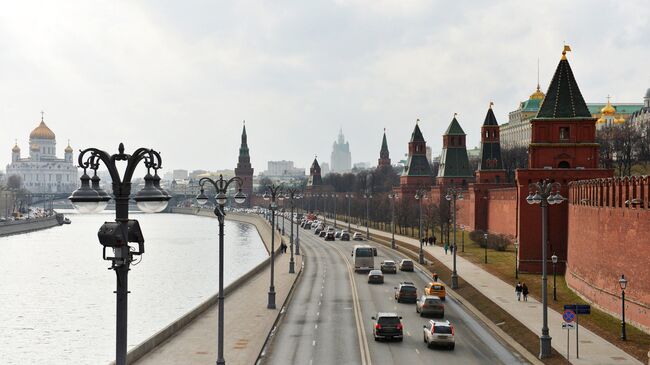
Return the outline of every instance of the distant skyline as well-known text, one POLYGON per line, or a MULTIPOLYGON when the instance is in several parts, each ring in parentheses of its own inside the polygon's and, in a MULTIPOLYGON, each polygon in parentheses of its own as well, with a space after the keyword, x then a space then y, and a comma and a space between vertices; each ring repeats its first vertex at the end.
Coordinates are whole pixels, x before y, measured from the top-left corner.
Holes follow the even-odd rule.
POLYGON ((455 113, 468 136, 468 149, 479 145, 479 130, 491 100, 499 123, 506 123, 509 114, 536 89, 539 58, 541 88, 545 93, 565 42, 574 50, 568 56, 585 101, 605 103, 609 94, 613 103, 640 103, 650 84, 650 75, 645 60, 649 59, 650 9, 645 1, 554 1, 531 4, 519 1, 483 2, 351 0, 295 2, 238 1, 48 2, 27 1, 8 3, 0 14, 0 126, 0 170, 9 163, 15 138, 26 155, 29 132, 37 126, 44 109, 46 124, 57 134, 57 155, 61 156, 69 138, 74 151, 91 146, 114 152, 121 141, 129 152, 142 145, 162 151, 165 171, 176 169, 235 169, 243 119, 246 123, 252 166, 257 173, 266 169, 268 160, 293 160, 297 166, 310 166, 314 156, 327 163, 340 127, 350 145, 353 163, 377 161, 384 127, 394 164, 404 155, 416 118, 434 155, 441 153, 442 135, 455 113))

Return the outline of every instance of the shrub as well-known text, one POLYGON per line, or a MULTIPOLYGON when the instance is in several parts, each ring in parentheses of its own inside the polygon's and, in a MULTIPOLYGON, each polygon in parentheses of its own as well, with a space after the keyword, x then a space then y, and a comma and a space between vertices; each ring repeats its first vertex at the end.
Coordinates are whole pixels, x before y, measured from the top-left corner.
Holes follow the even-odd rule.
MULTIPOLYGON (((488 233, 487 244, 489 249, 493 249, 497 251, 506 251, 507 247, 512 243, 509 237, 503 234, 494 234, 488 233)), ((485 232, 481 230, 476 230, 469 233, 470 239, 478 244, 480 248, 485 248, 485 241, 484 236, 485 232)))

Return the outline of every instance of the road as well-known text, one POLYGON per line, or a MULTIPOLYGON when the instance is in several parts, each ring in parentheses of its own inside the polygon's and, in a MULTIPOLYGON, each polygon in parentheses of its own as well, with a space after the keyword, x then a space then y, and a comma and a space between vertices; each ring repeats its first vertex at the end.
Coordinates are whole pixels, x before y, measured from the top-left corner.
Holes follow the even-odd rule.
MULTIPOLYGON (((445 303, 445 318, 455 326, 456 340, 455 350, 429 349, 423 341, 422 326, 430 319, 421 317, 415 311, 415 304, 398 303, 393 299, 394 287, 401 281, 415 282, 420 296, 429 276, 417 270, 413 273, 399 272, 395 275, 387 274, 383 285, 368 284, 366 273, 349 273, 349 267, 352 263, 350 255, 353 245, 360 242, 327 242, 308 231, 301 229, 301 248, 307 248, 303 277, 275 337, 271 342, 269 364, 408 364, 429 364, 433 361, 452 364, 528 364, 524 359, 502 343, 459 303, 448 297, 445 303), (405 338, 403 342, 374 342, 372 334, 372 316, 381 311, 396 312, 403 317, 405 338), (356 327, 357 319, 363 332, 366 336, 360 336, 356 327), (355 313, 354 298, 358 298, 360 310, 355 313)), ((375 268, 385 259, 402 260, 399 253, 373 243, 363 241, 378 248, 378 255, 375 259, 375 268)))

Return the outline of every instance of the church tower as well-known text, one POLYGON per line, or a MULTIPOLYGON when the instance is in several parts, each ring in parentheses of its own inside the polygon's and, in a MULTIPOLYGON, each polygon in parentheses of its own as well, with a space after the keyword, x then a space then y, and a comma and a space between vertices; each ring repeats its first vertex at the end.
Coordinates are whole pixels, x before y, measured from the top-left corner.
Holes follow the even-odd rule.
POLYGON ((318 189, 322 184, 321 169, 316 157, 315 157, 312 164, 310 168, 310 172, 308 180, 307 185, 308 190, 314 191, 318 189))
POLYGON ((17 144, 17 139, 14 146, 12 149, 12 162, 17 162, 20 158, 21 149, 20 148, 17 144))
POLYGON ((437 179, 437 183, 444 187, 450 185, 465 186, 469 183, 474 181, 474 177, 470 168, 466 145, 466 135, 459 123, 455 115, 451 122, 443 137, 443 148, 440 159, 440 164, 437 179))
POLYGON ((426 154, 426 142, 419 127, 419 118, 412 133, 411 139, 408 145, 408 158, 405 166, 400 178, 400 185, 393 190, 398 193, 401 199, 406 196, 410 197, 420 188, 430 188, 433 184, 433 174, 431 166, 426 154))
POLYGON ((391 160, 389 156, 389 152, 387 144, 386 134, 385 127, 384 129, 382 143, 380 151, 380 157, 378 161, 378 168, 390 167, 391 165, 391 160))
POLYGON ((476 183, 506 183, 506 176, 502 161, 500 143, 500 129, 492 108, 493 103, 490 103, 481 131, 481 140, 480 159, 476 179, 476 183))
POLYGON ((253 176, 254 170, 250 163, 249 149, 247 143, 247 138, 246 129, 244 123, 241 139, 241 145, 239 151, 239 157, 237 165, 235 169, 235 175, 243 180, 242 192, 247 195, 247 199, 245 205, 250 207, 253 196, 253 176))

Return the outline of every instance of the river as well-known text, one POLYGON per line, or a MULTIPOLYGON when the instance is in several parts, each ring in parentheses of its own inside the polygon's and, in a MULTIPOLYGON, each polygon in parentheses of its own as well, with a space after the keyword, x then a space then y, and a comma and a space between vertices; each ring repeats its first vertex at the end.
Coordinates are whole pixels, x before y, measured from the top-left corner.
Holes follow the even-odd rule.
MULTIPOLYGON (((35 232, 0 238, 0 363, 5 364, 105 364, 114 359, 115 343, 115 272, 107 270, 111 263, 102 260, 102 247, 97 240, 97 232, 102 223, 114 220, 114 212, 90 215, 65 214, 72 220, 72 224, 35 232)), ((132 267, 129 276, 129 310, 128 345, 132 348, 215 293, 218 287, 218 221, 214 218, 175 214, 132 214, 131 218, 139 220, 145 240, 145 252, 140 263, 132 267)), ((268 257, 255 226, 226 220, 225 231, 225 284, 232 282, 268 257)))

